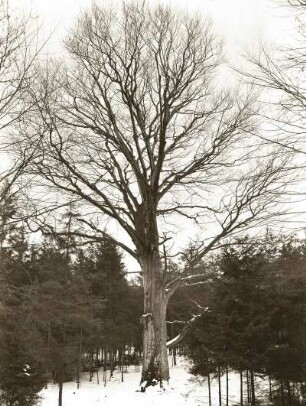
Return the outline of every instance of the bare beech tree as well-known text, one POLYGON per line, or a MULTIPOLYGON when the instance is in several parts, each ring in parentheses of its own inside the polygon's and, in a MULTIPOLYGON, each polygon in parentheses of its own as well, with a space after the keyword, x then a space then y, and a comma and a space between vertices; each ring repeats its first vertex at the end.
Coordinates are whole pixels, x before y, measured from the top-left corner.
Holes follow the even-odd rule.
MULTIPOLYGON (((75 229, 70 233, 97 241, 106 235, 139 262, 143 276, 144 297, 143 332, 143 367, 141 381, 144 386, 168 380, 166 312, 168 301, 178 288, 199 280, 199 275, 179 277, 166 283, 162 259, 163 247, 168 244, 169 235, 164 233, 167 217, 176 223, 180 218, 196 222, 208 236, 204 244, 198 245, 194 264, 231 234, 244 230, 252 224, 259 224, 269 218, 283 186, 280 180, 285 163, 276 151, 261 150, 258 142, 252 142, 250 133, 255 127, 253 99, 248 93, 222 90, 221 63, 221 47, 212 34, 210 25, 199 18, 176 14, 166 7, 149 8, 145 5, 127 4, 118 12, 95 5, 81 16, 66 43, 66 63, 50 61, 47 68, 38 67, 25 103, 36 104, 27 115, 21 146, 35 145, 36 155, 31 165, 30 173, 35 175, 39 186, 36 192, 43 186, 50 187, 45 204, 55 209, 70 201, 79 206, 79 213, 74 216, 75 229), (114 225, 121 230, 121 234, 114 232, 114 225), (56 201, 50 202, 57 190, 56 201)), ((51 232, 64 233, 59 223, 52 222, 52 215, 39 216, 43 228, 51 232)))

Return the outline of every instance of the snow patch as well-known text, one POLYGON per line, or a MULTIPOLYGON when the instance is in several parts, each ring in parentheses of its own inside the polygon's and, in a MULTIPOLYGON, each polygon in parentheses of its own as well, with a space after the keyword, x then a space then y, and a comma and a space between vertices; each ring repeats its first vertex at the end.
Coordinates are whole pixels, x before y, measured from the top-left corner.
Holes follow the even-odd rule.
MULTIPOLYGON (((207 382, 196 378, 188 372, 190 364, 182 357, 177 357, 178 365, 170 368, 170 381, 163 383, 162 389, 159 384, 146 388, 145 392, 138 391, 140 378, 140 371, 133 366, 129 367, 128 373, 124 373, 124 381, 121 383, 121 371, 115 371, 113 379, 109 381, 109 372, 108 370, 106 380, 103 381, 103 370, 99 371, 99 385, 96 380, 89 382, 89 373, 82 374, 79 390, 75 382, 64 383, 63 392, 63 406, 131 406, 208 406, 208 393, 207 382)), ((42 390, 40 394, 42 398, 41 402, 41 406, 56 406, 58 399, 58 385, 49 384, 47 389, 42 390)), ((230 405, 239 400, 239 391, 240 379, 239 375, 234 374, 230 374, 230 405)), ((218 404, 218 385, 217 380, 212 380, 212 404, 218 404)), ((225 376, 222 378, 223 394, 225 394, 225 376)), ((171 359, 169 356, 169 365, 172 365, 171 359)))

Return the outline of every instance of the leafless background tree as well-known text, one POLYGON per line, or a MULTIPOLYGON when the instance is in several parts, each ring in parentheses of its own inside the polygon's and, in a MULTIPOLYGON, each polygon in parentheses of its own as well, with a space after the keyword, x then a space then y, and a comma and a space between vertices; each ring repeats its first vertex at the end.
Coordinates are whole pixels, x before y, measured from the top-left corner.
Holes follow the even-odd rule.
POLYGON ((306 3, 301 0, 289 0, 280 4, 287 13, 288 21, 292 20, 295 24, 295 32, 292 26, 290 41, 285 45, 275 45, 274 49, 262 48, 259 53, 248 57, 249 70, 243 72, 243 76, 258 87, 261 93, 261 105, 260 114, 264 123, 264 131, 259 134, 261 139, 274 144, 290 152, 293 158, 291 163, 292 169, 295 173, 296 180, 287 191, 288 200, 292 207, 292 213, 298 214, 291 218, 291 226, 294 230, 303 228, 305 221, 303 221, 305 192, 305 168, 306 148, 305 144, 306 124, 306 81, 305 73, 306 59, 305 55, 306 43, 305 19, 306 15, 306 3))
POLYGON ((286 161, 278 150, 262 144, 251 135, 256 131, 256 109, 254 99, 246 90, 223 89, 221 47, 214 36, 209 23, 196 17, 173 13, 168 7, 151 8, 141 4, 128 4, 119 11, 94 6, 81 16, 66 42, 66 61, 49 61, 47 66, 38 66, 23 105, 28 112, 19 129, 23 132, 19 145, 23 148, 34 148, 35 156, 28 171, 37 180, 34 192, 39 196, 38 221, 45 232, 66 233, 50 214, 51 208, 55 210, 72 201, 80 209, 74 216, 75 229, 70 231, 77 236, 97 240, 107 236, 138 261, 142 269, 144 292, 144 313, 142 318, 144 333, 142 382, 144 386, 169 379, 167 352, 166 310, 168 301, 178 288, 197 279, 199 275, 179 277, 166 283, 165 272, 162 262, 163 247, 170 247, 167 219, 177 222, 182 218, 195 223, 203 230, 206 242, 197 247, 194 263, 223 242, 224 238, 270 219, 286 180, 286 161))
POLYGON ((22 96, 29 86, 29 78, 31 75, 31 69, 40 49, 38 42, 38 31, 31 16, 16 17, 10 8, 7 1, 1 0, 0 3, 0 184, 3 183, 2 192, 0 195, 0 204, 1 204, 11 186, 16 182, 30 158, 29 149, 14 148, 11 133, 13 124, 22 118, 24 113, 21 101, 22 96))
POLYGON ((9 2, 5 0, 0 0, 0 261, 1 265, 0 278, 0 307, 2 306, 4 297, 8 294, 9 288, 4 276, 5 270, 3 263, 3 247, 14 216, 12 201, 20 186, 17 182, 23 172, 31 157, 29 153, 30 149, 28 148, 23 149, 15 147, 11 134, 14 125, 17 121, 22 119, 24 112, 21 100, 29 84, 30 70, 39 51, 37 41, 37 29, 29 26, 33 22, 31 16, 23 17, 15 17, 9 6, 9 2))
POLYGON ((258 55, 253 55, 248 58, 251 63, 251 68, 248 72, 244 72, 244 77, 248 78, 262 90, 264 105, 263 114, 268 120, 269 131, 265 133, 266 139, 273 141, 286 148, 299 154, 304 154, 306 151, 304 143, 304 139, 306 124, 305 120, 306 90, 305 71, 306 59, 305 55, 306 45, 305 19, 306 15, 306 5, 304 1, 296 0, 289 0, 283 6, 288 6, 284 9, 288 12, 288 17, 295 17, 296 27, 295 35, 292 36, 291 43, 284 46, 275 46, 274 50, 261 49, 258 55))

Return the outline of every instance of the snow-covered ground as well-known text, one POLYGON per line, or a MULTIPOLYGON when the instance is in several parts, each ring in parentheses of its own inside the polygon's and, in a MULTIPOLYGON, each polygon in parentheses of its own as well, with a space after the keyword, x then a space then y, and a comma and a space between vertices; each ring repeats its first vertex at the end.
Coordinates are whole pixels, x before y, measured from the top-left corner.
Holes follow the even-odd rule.
MULTIPOLYGON (((129 367, 128 372, 124 374, 124 382, 121 382, 121 372, 115 371, 113 378, 109 379, 109 371, 107 371, 107 380, 105 385, 102 379, 102 372, 99 373, 100 384, 97 384, 97 377, 93 376, 93 381, 89 382, 88 374, 83 374, 79 390, 75 382, 65 383, 63 394, 63 406, 93 406, 97 405, 114 406, 154 406, 202 406, 208 405, 208 390, 206 382, 201 383, 193 376, 188 371, 188 362, 182 358, 179 358, 177 366, 171 368, 170 372, 171 376, 170 382, 168 386, 165 390, 155 387, 148 388, 145 393, 137 392, 140 378, 140 371, 133 366, 129 367)), ((57 406, 58 398, 58 386, 50 384, 47 389, 44 389, 40 394, 42 397, 41 406, 57 406)), ((229 374, 229 394, 230 404, 238 402, 239 398, 240 385, 238 376, 234 374, 229 374)), ((217 381, 212 380, 212 405, 218 405, 218 388, 217 381)), ((222 383, 223 399, 225 394, 225 378, 222 378, 222 383)))

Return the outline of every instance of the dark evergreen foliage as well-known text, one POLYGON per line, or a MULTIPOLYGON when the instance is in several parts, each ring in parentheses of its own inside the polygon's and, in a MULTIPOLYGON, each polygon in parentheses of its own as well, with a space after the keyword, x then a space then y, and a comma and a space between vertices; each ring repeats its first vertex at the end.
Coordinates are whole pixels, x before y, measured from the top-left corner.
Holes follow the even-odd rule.
MULTIPOLYGON (((111 368, 115 368, 115 354, 119 351, 124 354, 126 346, 140 349, 141 336, 139 322, 143 300, 140 286, 128 285, 121 256, 116 247, 107 240, 97 244, 77 250, 74 240, 68 239, 47 237, 42 244, 29 246, 24 227, 19 225, 14 227, 7 228, 8 221, 4 214, 1 250, 1 281, 0 323, 1 327, 0 342, 0 388, 3 404, 13 406, 35 405, 39 398, 38 393, 50 378, 59 384, 59 391, 61 395, 64 382, 74 379, 79 381, 81 370, 86 369, 87 357, 91 356, 90 371, 94 366, 99 367, 101 362, 101 349, 105 348, 113 357, 111 368)), ((4 207, 14 214, 13 202, 4 207)), ((120 355, 120 362, 124 361, 124 355, 120 355)))
MULTIPOLYGON (((211 286, 212 298, 209 308, 195 324, 191 334, 187 340, 191 358, 193 362, 192 372, 204 376, 210 373, 216 374, 219 368, 225 372, 227 368, 238 372, 249 371, 252 381, 255 374, 262 377, 269 376, 274 382, 274 399, 277 404, 281 389, 282 402, 293 402, 295 394, 298 398, 301 394, 300 390, 294 394, 291 387, 293 383, 303 386, 306 379, 306 346, 305 339, 306 319, 305 315, 306 297, 305 246, 304 242, 283 238, 277 239, 268 234, 264 241, 247 238, 237 241, 237 245, 224 249, 218 260, 220 273, 211 286)), ((256 400, 254 393, 254 398, 249 399, 253 404, 256 400)))
POLYGON ((10 331, 5 331, 0 337, 1 350, 0 351, 0 404, 7 406, 29 406, 36 405, 39 399, 38 393, 44 386, 46 378, 43 366, 28 350, 24 343, 19 339, 18 332, 10 331))

